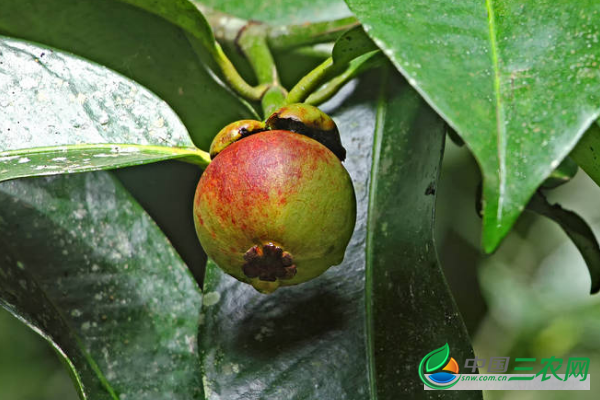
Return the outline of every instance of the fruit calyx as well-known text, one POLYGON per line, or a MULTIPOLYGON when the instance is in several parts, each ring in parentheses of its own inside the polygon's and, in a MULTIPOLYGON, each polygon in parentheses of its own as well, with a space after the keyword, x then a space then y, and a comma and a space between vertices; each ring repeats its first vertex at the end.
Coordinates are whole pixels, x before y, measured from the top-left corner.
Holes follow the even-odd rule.
POLYGON ((288 280, 294 277, 297 272, 296 266, 294 264, 292 255, 284 250, 279 246, 271 242, 263 245, 256 245, 250 248, 244 255, 245 263, 242 268, 245 276, 252 279, 257 278, 262 281, 274 282, 278 280, 288 280))
POLYGON ((254 120, 240 120, 227 125, 214 138, 210 147, 210 155, 212 160, 222 151, 231 144, 254 134, 270 130, 279 130, 288 131, 304 135, 322 144, 335 154, 343 162, 346 157, 346 150, 342 145, 338 129, 334 121, 326 114, 317 108, 308 104, 298 103, 284 106, 272 114, 265 122, 254 120))
POLYGON ((346 150, 342 145, 338 129, 333 119, 316 107, 302 103, 297 103, 284 106, 279 109, 270 116, 265 123, 267 128, 273 130, 285 130, 301 134, 311 138, 321 143, 334 153, 343 162, 346 157, 346 150))
POLYGON ((252 120, 239 120, 226 126, 216 135, 211 144, 210 149, 210 155, 212 160, 223 150, 231 144, 237 141, 253 134, 265 131, 267 129, 263 121, 252 120))

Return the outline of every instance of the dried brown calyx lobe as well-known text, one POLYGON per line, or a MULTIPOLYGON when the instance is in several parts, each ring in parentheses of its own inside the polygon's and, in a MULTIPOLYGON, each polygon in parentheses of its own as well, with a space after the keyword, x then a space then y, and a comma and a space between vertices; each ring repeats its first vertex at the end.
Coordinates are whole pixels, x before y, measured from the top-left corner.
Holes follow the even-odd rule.
POLYGON ((245 276, 252 279, 257 278, 263 281, 275 282, 277 279, 284 280, 290 279, 295 276, 297 271, 292 258, 291 254, 285 251, 280 247, 272 243, 268 243, 264 245, 256 245, 250 248, 244 255, 245 263, 242 268, 245 276))
POLYGON ((321 143, 334 153, 343 162, 346 157, 346 150, 342 145, 338 129, 335 123, 331 118, 316 107, 306 104, 298 103, 288 105, 281 108, 271 115, 267 120, 265 124, 268 129, 275 130, 285 130, 301 134, 311 138, 321 143))

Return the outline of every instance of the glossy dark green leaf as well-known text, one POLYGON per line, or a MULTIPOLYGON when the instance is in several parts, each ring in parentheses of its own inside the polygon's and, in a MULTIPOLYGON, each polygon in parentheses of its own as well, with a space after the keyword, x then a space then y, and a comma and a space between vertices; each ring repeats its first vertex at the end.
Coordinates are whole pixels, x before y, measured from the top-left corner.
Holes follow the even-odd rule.
POLYGON ((84 399, 186 400, 203 398, 201 374, 196 344, 201 297, 200 291, 189 272, 168 241, 146 213, 109 174, 103 172, 5 182, 0 185, 0 203, 4 205, 0 210, 0 304, 49 341, 66 363, 84 399))
POLYGON ((600 124, 592 124, 571 153, 571 156, 578 165, 600 186, 600 124))
POLYGON ((580 252, 587 265, 591 280, 591 293, 594 294, 600 291, 600 246, 590 226, 575 212, 563 209, 559 204, 550 204, 544 196, 538 192, 532 198, 526 209, 544 216, 558 223, 575 245, 580 252))
MULTIPOLYGON (((418 376, 419 361, 432 350, 449 342, 453 357, 462 360, 472 353, 466 332, 446 286, 436 258, 432 235, 435 192, 444 135, 443 123, 410 87, 399 78, 383 84, 390 89, 377 98, 382 81, 374 74, 355 87, 355 92, 338 108, 338 99, 323 107, 336 121, 348 154, 345 164, 353 179, 358 202, 357 226, 343 263, 314 280, 298 286, 280 289, 271 295, 263 295, 225 274, 211 261, 207 267, 200 342, 202 362, 206 377, 205 391, 208 399, 252 398, 327 399, 367 399, 430 398, 418 376)), ((481 398, 478 392, 468 392, 459 398, 481 398)))
POLYGON ((196 149, 181 121, 166 103, 138 84, 106 68, 65 53, 19 40, 0 37, 0 92, 2 96, 0 100, 0 181, 19 177, 90 171, 141 164, 176 158, 182 158, 204 166, 210 162, 208 154, 196 149))
POLYGON ((453 1, 436 0, 425 3, 417 0, 346 0, 369 34, 409 81, 464 139, 478 161, 484 177, 484 194, 483 243, 486 251, 493 251, 508 231, 536 189, 575 145, 585 130, 600 114, 600 75, 597 70, 600 57, 599 25, 600 21, 600 2, 595 0, 557 1, 475 0, 453 1))
POLYGON ((306 22, 327 21, 350 16, 351 14, 343 0, 308 0, 304 1, 290 0, 277 0, 260 2, 245 0, 191 0, 217 10, 231 14, 240 18, 258 20, 274 25, 283 25, 296 24, 306 22))
MULTIPOLYGON (((385 83, 386 89, 378 104, 377 128, 375 132, 373 162, 371 175, 367 231, 366 260, 367 338, 370 346, 371 386, 379 399, 398 399, 398 381, 404 397, 414 399, 434 397, 423 392, 423 383, 417 374, 420 361, 433 350, 448 343, 451 356, 461 364, 473 355, 468 335, 456 306, 447 286, 437 258, 433 236, 436 192, 446 130, 445 125, 410 86, 397 78, 385 83), (398 369, 398 360, 404 360, 407 370, 398 369)), ((481 393, 476 391, 444 393, 444 398, 468 399, 481 399, 481 393)))
POLYGON ((196 146, 207 150, 214 135, 224 126, 234 120, 251 117, 251 111, 238 100, 236 96, 215 81, 192 48, 184 32, 174 25, 159 17, 125 3, 109 0, 2 0, 0 16, 0 34, 27 39, 71 52, 108 67, 136 81, 151 90, 167 102, 179 116, 187 128, 196 146))

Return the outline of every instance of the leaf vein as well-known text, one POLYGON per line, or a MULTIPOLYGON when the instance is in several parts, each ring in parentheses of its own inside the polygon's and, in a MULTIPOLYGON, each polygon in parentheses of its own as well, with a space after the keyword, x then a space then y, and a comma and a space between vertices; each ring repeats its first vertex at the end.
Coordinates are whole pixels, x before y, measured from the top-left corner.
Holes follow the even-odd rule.
POLYGON ((498 56, 495 21, 495 16, 493 8, 493 0, 486 0, 486 6, 488 18, 488 24, 492 62, 494 73, 495 109, 496 113, 496 134, 498 165, 498 193, 497 224, 502 218, 503 206, 505 193, 506 179, 506 149, 505 126, 503 106, 501 97, 500 74, 499 60, 498 56))

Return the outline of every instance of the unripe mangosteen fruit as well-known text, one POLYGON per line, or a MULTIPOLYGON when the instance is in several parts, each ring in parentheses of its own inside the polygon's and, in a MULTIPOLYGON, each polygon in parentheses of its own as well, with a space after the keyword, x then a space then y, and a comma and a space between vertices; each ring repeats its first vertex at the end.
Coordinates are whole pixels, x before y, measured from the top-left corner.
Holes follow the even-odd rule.
POLYGON ((199 239, 208 256, 223 270, 239 280, 250 284, 261 293, 269 293, 281 286, 295 285, 315 278, 331 266, 341 263, 355 224, 356 202, 352 182, 339 157, 321 143, 307 136, 287 130, 267 130, 240 138, 221 149, 204 172, 198 184, 194 201, 194 220, 199 239))

